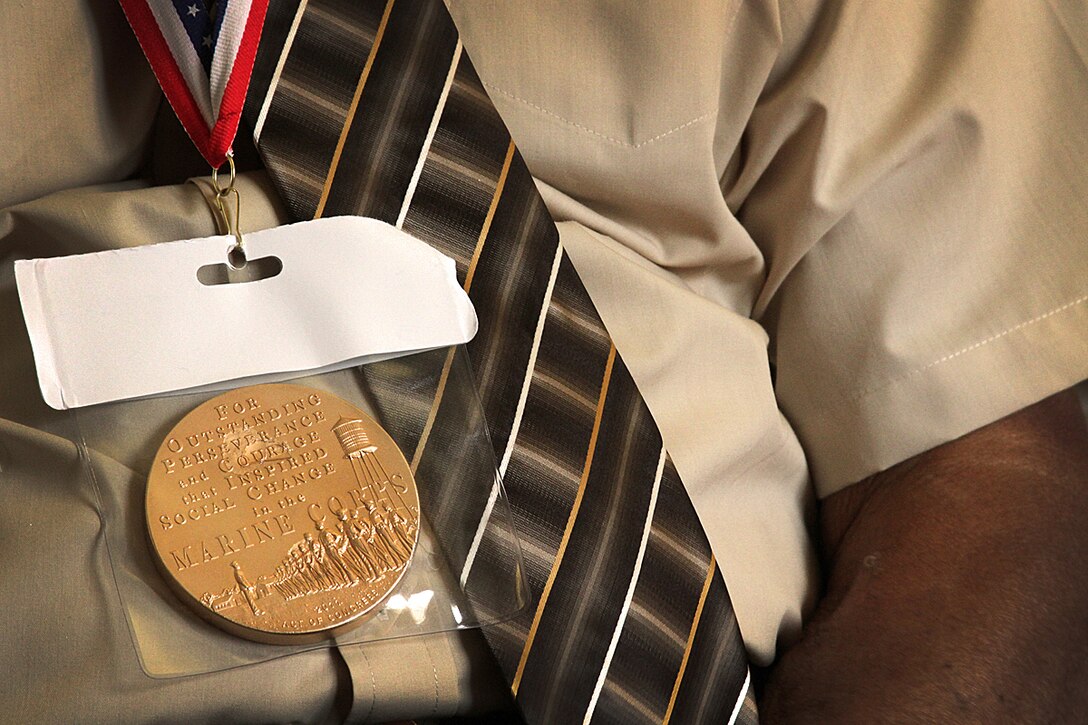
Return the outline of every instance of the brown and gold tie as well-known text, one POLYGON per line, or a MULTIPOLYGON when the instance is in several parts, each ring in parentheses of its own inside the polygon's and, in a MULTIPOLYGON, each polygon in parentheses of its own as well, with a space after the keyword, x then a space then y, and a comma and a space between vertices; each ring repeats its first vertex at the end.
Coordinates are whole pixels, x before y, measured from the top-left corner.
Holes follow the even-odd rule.
MULTIPOLYGON (((440 0, 272 0, 245 111, 264 161, 292 214, 298 219, 345 214, 371 216, 399 226, 452 257, 478 312, 481 330, 469 347, 481 402, 521 543, 532 600, 522 616, 483 629, 527 720, 532 723, 601 722, 756 722, 746 658, 722 576, 660 434, 565 252, 528 172, 463 49, 454 24, 440 0)), ((445 390, 446 372, 458 362, 449 354, 436 384, 422 393, 407 383, 409 372, 387 364, 368 377, 386 423, 398 431, 417 471, 451 465, 437 453, 453 443, 463 422, 446 419, 452 393, 445 390)), ((509 531, 480 525, 459 566, 464 582, 508 561, 509 531)), ((475 521, 488 521, 495 505, 494 495, 459 492, 443 499, 474 510, 475 521)), ((436 528, 442 524, 441 504, 427 511, 436 528)))

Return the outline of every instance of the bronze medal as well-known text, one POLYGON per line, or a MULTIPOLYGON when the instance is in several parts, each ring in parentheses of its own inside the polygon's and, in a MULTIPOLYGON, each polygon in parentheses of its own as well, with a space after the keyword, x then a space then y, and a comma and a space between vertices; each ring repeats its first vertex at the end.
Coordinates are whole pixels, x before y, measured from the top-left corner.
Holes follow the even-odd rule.
POLYGON ((235 634, 262 642, 295 643, 333 637, 365 621, 395 589, 411 561, 419 532, 419 501, 410 467, 390 436, 369 416, 346 402, 323 391, 297 385, 268 384, 234 390, 207 401, 190 412, 172 429, 158 450, 148 482, 146 512, 154 558, 177 593, 204 618, 235 634))

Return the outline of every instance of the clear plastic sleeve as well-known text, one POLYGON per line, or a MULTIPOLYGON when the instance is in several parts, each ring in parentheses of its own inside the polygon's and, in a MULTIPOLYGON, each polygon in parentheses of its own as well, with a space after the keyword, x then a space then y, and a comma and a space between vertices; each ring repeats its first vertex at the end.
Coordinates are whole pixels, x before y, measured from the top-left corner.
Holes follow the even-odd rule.
MULTIPOLYGON (((386 430, 410 464, 419 495, 419 536, 413 556, 395 589, 374 614, 358 627, 332 639, 296 644, 264 644, 243 639, 204 620, 174 592, 154 562, 145 514, 146 483, 158 449, 169 432, 187 413, 222 392, 172 395, 98 405, 71 411, 83 475, 99 507, 119 599, 140 664, 149 676, 163 678, 203 674, 271 659, 307 649, 440 632, 498 622, 517 614, 528 604, 521 555, 465 348, 460 346, 409 355, 349 369, 288 381, 329 393, 368 413, 386 430)), ((312 496, 320 496, 319 483, 314 483, 312 496)))

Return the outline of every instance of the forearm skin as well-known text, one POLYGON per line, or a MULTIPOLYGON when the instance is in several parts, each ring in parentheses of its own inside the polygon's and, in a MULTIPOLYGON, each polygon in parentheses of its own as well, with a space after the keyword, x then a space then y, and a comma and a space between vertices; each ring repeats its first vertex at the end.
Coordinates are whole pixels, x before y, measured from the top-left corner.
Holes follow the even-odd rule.
POLYGON ((1074 393, 1066 392, 894 467, 829 497, 820 508, 827 591, 799 643, 779 659, 760 702, 763 723, 1068 723, 1088 721, 1088 432, 1074 393))

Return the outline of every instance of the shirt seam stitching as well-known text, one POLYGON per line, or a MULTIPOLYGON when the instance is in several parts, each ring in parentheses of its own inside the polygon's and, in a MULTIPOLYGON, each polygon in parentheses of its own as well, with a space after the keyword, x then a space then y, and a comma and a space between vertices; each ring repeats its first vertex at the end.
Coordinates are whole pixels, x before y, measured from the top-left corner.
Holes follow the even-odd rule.
POLYGON ((634 143, 613 137, 584 125, 568 119, 544 107, 523 98, 515 94, 488 83, 483 83, 487 89, 516 101, 542 114, 553 118, 586 134, 594 136, 619 146, 636 150, 651 144, 715 116, 715 111, 710 111, 682 123, 647 139, 634 143))
MULTIPOLYGON (((364 721, 369 720, 375 709, 377 697, 377 693, 376 680, 373 667, 370 662, 369 658, 364 648, 360 647, 358 651, 362 654, 367 665, 368 672, 370 676, 371 686, 371 700, 364 721)), ((354 688, 354 676, 350 676, 354 688)), ((349 666, 349 676, 352 674, 350 664, 349 666)))
POLYGON ((871 386, 855 393, 847 398, 848 402, 855 403, 868 396, 883 390, 893 385, 925 372, 1023 329, 1078 306, 1088 301, 1088 293, 1025 321, 1019 323, 956 351, 945 355, 929 363, 887 380, 878 385, 871 386))

